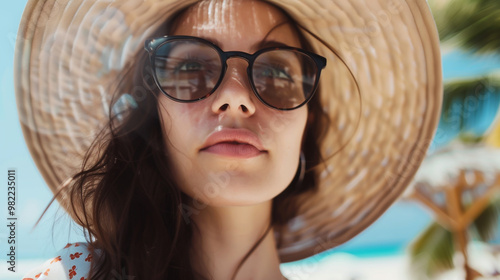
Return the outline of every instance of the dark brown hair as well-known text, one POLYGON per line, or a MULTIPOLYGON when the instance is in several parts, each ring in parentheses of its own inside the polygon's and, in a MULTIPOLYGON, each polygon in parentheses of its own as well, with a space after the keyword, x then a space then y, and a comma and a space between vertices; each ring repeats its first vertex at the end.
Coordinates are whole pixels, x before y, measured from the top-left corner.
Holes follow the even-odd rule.
MULTIPOLYGON (((146 52, 139 52, 122 73, 111 105, 126 94, 133 97, 135 103, 132 108, 124 112, 117 112, 110 104, 110 114, 108 123, 91 145, 84 159, 82 170, 75 175, 69 189, 71 202, 77 223, 83 226, 90 251, 94 254, 89 279, 112 279, 123 272, 138 279, 201 279, 192 269, 189 257, 189 252, 193 230, 193 223, 185 223, 181 205, 188 205, 191 198, 180 191, 175 181, 162 132, 157 106, 157 91, 153 83, 146 52)), ((286 224, 296 213, 297 206, 294 197, 304 192, 314 190, 317 186, 317 175, 313 168, 321 163, 320 143, 325 131, 329 126, 328 116, 324 113, 318 95, 320 90, 308 104, 308 118, 302 147, 306 160, 306 172, 302 182, 296 177, 284 192, 274 198, 272 209, 272 225, 278 227, 286 224)), ((152 36, 163 35, 169 23, 176 20, 175 15, 152 36)), ((303 48, 313 51, 296 26, 303 48)))

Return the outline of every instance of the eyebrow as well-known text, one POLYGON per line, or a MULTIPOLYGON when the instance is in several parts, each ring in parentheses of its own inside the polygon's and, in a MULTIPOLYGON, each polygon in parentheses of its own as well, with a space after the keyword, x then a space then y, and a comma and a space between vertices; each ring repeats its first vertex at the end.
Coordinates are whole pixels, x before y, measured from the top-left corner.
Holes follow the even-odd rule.
MULTIPOLYGON (((263 40, 251 45, 250 49, 256 51, 264 48, 273 47, 290 47, 290 46, 282 42, 277 41, 273 40, 263 40)), ((216 45, 220 47, 221 47, 221 42, 217 40, 214 38, 203 36, 199 36, 199 38, 201 38, 211 42, 216 45)))
POLYGON ((290 47, 290 46, 282 42, 277 41, 273 40, 263 40, 251 46, 251 49, 255 49, 258 50, 263 48, 274 47, 290 47))

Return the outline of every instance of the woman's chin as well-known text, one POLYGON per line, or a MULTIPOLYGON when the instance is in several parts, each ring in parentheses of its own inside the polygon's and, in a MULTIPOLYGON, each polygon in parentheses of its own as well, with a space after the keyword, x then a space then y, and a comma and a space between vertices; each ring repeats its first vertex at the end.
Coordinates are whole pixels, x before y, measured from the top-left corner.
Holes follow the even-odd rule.
POLYGON ((226 177, 223 175, 218 176, 214 175, 211 182, 207 183, 204 188, 200 189, 194 194, 189 194, 190 196, 205 206, 219 207, 244 206, 258 205, 271 200, 287 188, 284 186, 275 185, 271 187, 268 183, 264 184, 252 183, 247 181, 241 182, 236 178, 226 177))

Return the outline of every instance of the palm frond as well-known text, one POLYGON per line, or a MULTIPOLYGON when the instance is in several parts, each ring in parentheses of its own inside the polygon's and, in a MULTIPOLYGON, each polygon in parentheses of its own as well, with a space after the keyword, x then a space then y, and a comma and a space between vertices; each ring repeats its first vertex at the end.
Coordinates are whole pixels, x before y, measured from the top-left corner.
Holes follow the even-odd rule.
POLYGON ((458 139, 460 143, 469 144, 476 144, 482 142, 484 138, 483 136, 479 136, 473 133, 469 132, 463 132, 458 135, 458 139))
POLYGON ((500 54, 500 24, 500 1, 496 0, 454 0, 450 1, 434 0, 429 2, 438 28, 441 41, 453 41, 465 48, 474 52, 481 53, 491 52, 500 54))
POLYGON ((452 233, 437 223, 433 222, 426 229, 410 246, 411 267, 414 275, 417 279, 426 279, 443 271, 453 268, 453 259, 454 247, 452 233))
POLYGON ((484 242, 491 240, 496 235, 499 220, 500 208, 500 200, 496 199, 490 203, 486 209, 476 218, 471 226, 472 231, 478 239, 484 242))
MULTIPOLYGON (((442 109, 442 113, 439 126, 446 131, 452 131, 457 134, 468 133, 473 135, 463 135, 464 139, 470 139, 481 136, 483 132, 471 131, 476 127, 478 121, 488 117, 492 120, 496 114, 500 103, 500 77, 497 75, 488 75, 469 79, 463 79, 445 83, 444 88, 444 96, 442 109)), ((486 130, 488 126, 483 129, 486 130)))

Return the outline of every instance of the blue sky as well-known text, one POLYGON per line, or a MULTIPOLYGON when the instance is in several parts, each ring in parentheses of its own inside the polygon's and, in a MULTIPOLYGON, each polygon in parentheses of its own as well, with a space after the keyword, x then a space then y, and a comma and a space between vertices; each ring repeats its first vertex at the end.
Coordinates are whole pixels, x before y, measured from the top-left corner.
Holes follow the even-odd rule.
MULTIPOLYGON (((52 198, 52 194, 44 182, 35 165, 27 149, 18 120, 13 85, 13 60, 17 30, 26 0, 2 1, 0 11, 0 78, 0 126, 3 130, 0 134, 0 182, 5 182, 8 169, 13 168, 17 169, 18 186, 16 195, 18 224, 17 233, 18 244, 17 255, 19 259, 36 258, 48 258, 68 242, 79 241, 83 240, 76 227, 70 228, 69 224, 70 219, 63 215, 63 211, 57 212, 58 206, 57 202, 52 206, 39 227, 32 231, 33 225, 52 198), (60 218, 53 231, 55 216, 60 218)), ((430 221, 430 215, 421 207, 412 203, 398 203, 371 227, 348 244, 341 246, 338 250, 356 250, 384 245, 405 244, 414 237, 430 221)), ((443 58, 444 78, 449 79, 474 75, 479 75, 500 68, 500 58, 492 56, 482 57, 472 57, 460 52, 453 51, 445 54, 443 58)), ((3 225, 6 221, 6 210, 7 192, 5 187, 0 187, 0 220, 0 252, 6 252, 7 246, 6 242, 7 232, 3 225)), ((0 271, 5 271, 5 253, 0 256, 0 271)))
MULTIPOLYGON (((33 161, 26 147, 18 119, 13 86, 13 60, 17 30, 26 0, 17 0, 15 1, 2 1, 0 11, 0 126, 3 130, 0 134, 0 173, 2 185, 0 193, 0 233, 0 275, 6 271, 5 253, 7 249, 7 229, 5 225, 7 214, 7 195, 6 182, 8 169, 15 168, 17 172, 17 189, 16 196, 17 204, 16 211, 17 219, 17 258, 21 260, 30 257, 42 257, 54 254, 55 250, 61 248, 67 243, 70 230, 68 219, 62 218, 54 233, 54 242, 52 242, 52 226, 57 207, 52 207, 41 226, 31 232, 34 223, 51 200, 52 194, 46 186, 33 161)), ((81 240, 75 234, 71 234, 70 240, 81 240)), ((19 260, 17 268, 22 269, 23 262, 19 260)), ((18 279, 22 276, 18 275, 18 279)))

